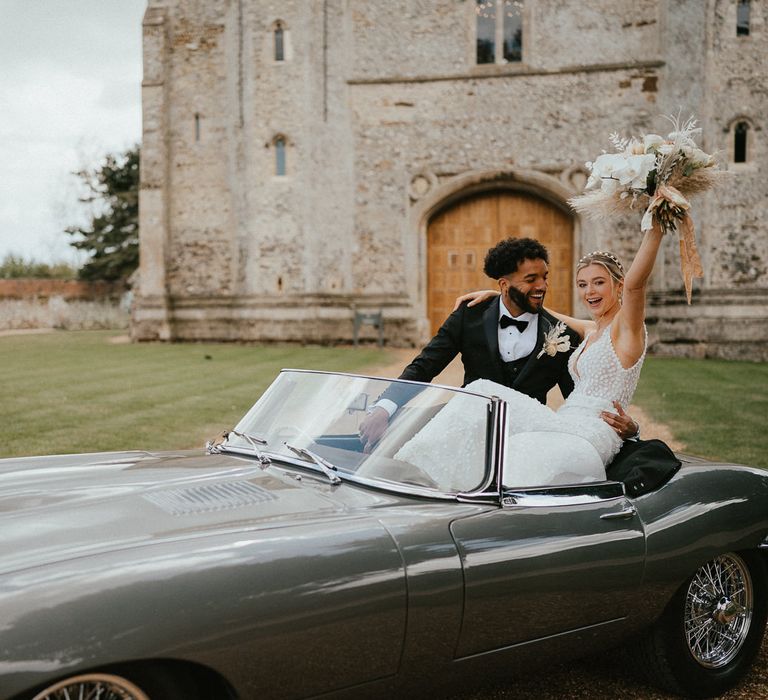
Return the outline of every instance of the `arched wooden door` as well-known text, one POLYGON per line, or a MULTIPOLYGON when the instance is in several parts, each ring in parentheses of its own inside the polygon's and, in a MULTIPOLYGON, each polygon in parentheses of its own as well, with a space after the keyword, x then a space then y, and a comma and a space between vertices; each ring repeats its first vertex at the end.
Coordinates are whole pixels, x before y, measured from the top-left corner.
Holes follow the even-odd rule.
POLYGON ((483 262, 488 249, 505 237, 532 237, 543 243, 549 251, 549 286, 545 303, 549 307, 568 314, 572 314, 573 268, 573 219, 556 207, 543 199, 525 193, 508 191, 494 191, 462 200, 435 216, 429 224, 427 235, 427 304, 431 330, 434 334, 451 311, 455 298, 468 291, 487 288, 496 288, 496 283, 484 275, 483 262))

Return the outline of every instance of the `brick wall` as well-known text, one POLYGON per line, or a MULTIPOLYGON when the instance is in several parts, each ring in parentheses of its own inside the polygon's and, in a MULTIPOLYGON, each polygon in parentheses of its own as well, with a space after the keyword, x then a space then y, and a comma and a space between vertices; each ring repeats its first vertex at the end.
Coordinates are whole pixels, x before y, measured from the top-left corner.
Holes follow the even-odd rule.
POLYGON ((58 297, 68 300, 82 300, 86 301, 111 299, 116 300, 124 290, 120 286, 105 282, 92 282, 77 280, 38 279, 0 279, 0 299, 31 299, 44 300, 54 297, 58 297))

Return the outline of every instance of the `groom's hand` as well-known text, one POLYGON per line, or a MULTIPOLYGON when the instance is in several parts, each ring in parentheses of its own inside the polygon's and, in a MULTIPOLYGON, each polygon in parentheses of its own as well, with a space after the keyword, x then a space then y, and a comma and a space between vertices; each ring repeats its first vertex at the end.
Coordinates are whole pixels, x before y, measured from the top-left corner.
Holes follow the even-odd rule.
POLYGON ((389 414, 384 408, 378 407, 374 407, 366 418, 361 422, 359 434, 363 446, 364 452, 369 453, 375 444, 383 435, 388 425, 389 419, 389 414))
POLYGON ((639 425, 626 413, 618 402, 614 400, 613 404, 616 409, 617 413, 612 413, 607 411, 601 412, 601 417, 618 435, 623 440, 625 440, 636 437, 639 431, 639 425))

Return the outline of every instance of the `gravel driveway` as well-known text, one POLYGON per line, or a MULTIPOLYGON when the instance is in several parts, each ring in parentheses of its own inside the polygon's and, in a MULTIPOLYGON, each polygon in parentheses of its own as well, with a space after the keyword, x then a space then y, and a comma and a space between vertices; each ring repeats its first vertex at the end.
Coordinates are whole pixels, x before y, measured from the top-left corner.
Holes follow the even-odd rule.
MULTIPOLYGON (((635 667, 633 657, 626 652, 615 651, 598 657, 592 657, 544 671, 539 671, 523 679, 511 679, 507 684, 486 689, 479 692, 456 696, 451 700, 563 700, 568 699, 601 700, 605 699, 638 700, 671 700, 678 697, 661 692, 649 685, 635 667)), ((751 672, 742 684, 722 697, 726 700, 768 700, 768 635, 766 635, 760 654, 751 672)))

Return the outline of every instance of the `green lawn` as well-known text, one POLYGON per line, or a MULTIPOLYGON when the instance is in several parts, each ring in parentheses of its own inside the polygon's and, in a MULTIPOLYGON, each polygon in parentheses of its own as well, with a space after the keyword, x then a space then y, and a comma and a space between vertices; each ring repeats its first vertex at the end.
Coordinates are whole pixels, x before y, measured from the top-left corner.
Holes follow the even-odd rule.
POLYGON ((115 332, 86 331, 0 337, 0 386, 4 395, 0 410, 0 457, 126 449, 175 449, 197 447, 234 425, 275 377, 283 367, 353 371, 387 360, 387 353, 376 349, 327 348, 276 345, 254 346, 231 344, 114 344, 115 332))
POLYGON ((697 360, 677 358, 648 358, 643 368, 635 401, 655 419, 669 426, 675 437, 687 445, 688 452, 706 457, 768 467, 768 363, 758 363, 716 360, 697 360))
MULTIPOLYGON (((388 353, 367 347, 358 349, 275 345, 251 346, 232 344, 115 344, 116 333, 90 331, 0 337, 0 384, 4 397, 0 410, 0 457, 123 449, 173 449, 198 447, 236 423, 283 367, 355 371, 388 361, 388 353)), ((649 357, 644 368, 635 401, 656 420, 668 424, 674 434, 693 454, 768 467, 768 364, 649 357)))

